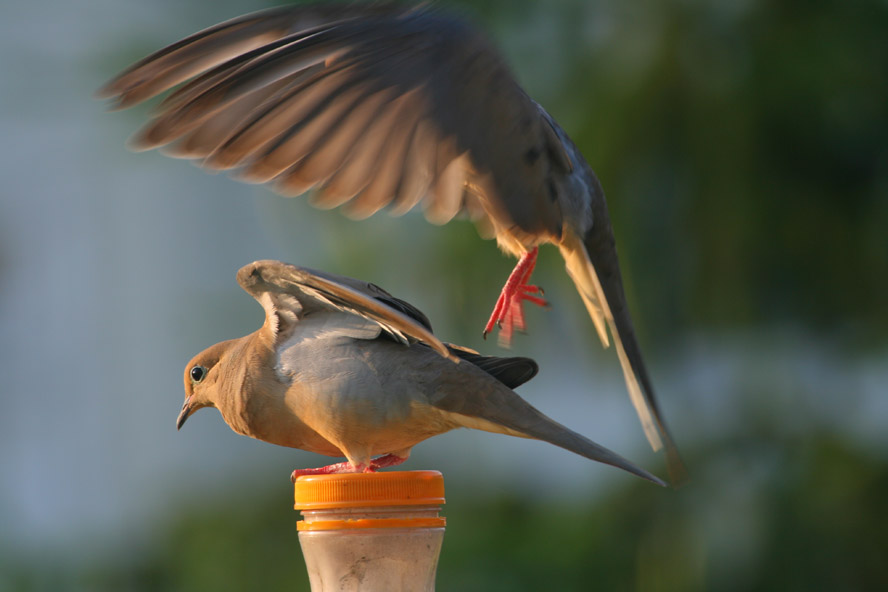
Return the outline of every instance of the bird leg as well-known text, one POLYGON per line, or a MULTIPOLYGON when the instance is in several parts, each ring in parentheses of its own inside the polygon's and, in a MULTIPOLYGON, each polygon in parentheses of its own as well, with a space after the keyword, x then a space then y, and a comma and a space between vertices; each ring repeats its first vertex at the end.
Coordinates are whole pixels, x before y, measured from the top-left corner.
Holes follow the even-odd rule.
POLYGON ((299 469, 294 470, 291 475, 291 481, 295 482, 298 477, 306 475, 321 475, 345 473, 370 473, 375 472, 380 469, 399 465, 406 461, 407 457, 402 457, 390 453, 371 460, 369 464, 359 463, 355 465, 348 461, 333 464, 322 467, 315 468, 299 469))
POLYGON ((492 313, 482 334, 485 338, 493 329, 495 325, 500 327, 499 342, 501 346, 509 347, 514 329, 524 331, 526 326, 523 308, 523 301, 528 301, 539 306, 549 306, 546 300, 533 294, 543 295, 542 289, 533 285, 527 285, 536 264, 538 247, 534 247, 522 255, 503 288, 492 313))

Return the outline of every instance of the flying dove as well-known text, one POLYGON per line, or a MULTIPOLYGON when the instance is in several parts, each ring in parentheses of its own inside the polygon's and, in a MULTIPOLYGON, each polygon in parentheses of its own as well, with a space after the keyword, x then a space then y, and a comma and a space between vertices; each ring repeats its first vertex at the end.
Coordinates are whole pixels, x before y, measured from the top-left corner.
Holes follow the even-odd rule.
POLYGON ((524 330, 523 301, 545 305, 540 289, 529 284, 540 243, 557 244, 604 347, 609 345, 608 326, 623 370, 629 394, 653 450, 665 447, 672 477, 680 479, 685 471, 657 404, 627 307, 607 205, 599 180, 565 132, 516 82, 502 57, 477 30, 435 8, 373 3, 286 6, 250 14, 208 28, 146 57, 110 81, 98 94, 113 99, 117 108, 129 107, 185 82, 160 103, 151 121, 131 141, 135 149, 161 148, 171 156, 194 159, 210 170, 232 170, 241 181, 270 184, 276 192, 293 197, 314 188, 310 201, 321 209, 341 206, 347 216, 362 219, 384 208, 399 216, 421 203, 428 221, 442 225, 461 213, 476 222, 483 235, 494 235, 500 248, 520 259, 499 297, 484 334, 499 324, 501 341, 507 346, 514 329, 524 330))
POLYGON ((486 357, 462 347, 442 343, 434 336, 427 318, 416 308, 369 283, 273 261, 257 261, 242 268, 237 275, 238 283, 264 307, 266 316, 263 326, 250 335, 216 344, 193 358, 186 367, 184 378, 186 398, 176 423, 179 429, 196 409, 215 406, 232 430, 260 440, 330 456, 345 456, 346 461, 315 469, 294 470, 293 475, 346 472, 368 472, 404 463, 414 445, 430 437, 462 427, 545 441, 593 460, 607 463, 664 486, 661 480, 612 452, 545 416, 511 390, 536 375, 538 365, 531 359, 486 357))

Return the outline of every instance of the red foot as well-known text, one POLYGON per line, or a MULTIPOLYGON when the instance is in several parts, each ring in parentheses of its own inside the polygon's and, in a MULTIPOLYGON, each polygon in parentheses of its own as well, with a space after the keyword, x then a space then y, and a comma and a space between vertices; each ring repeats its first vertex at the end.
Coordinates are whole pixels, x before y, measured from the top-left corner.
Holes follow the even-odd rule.
POLYGON ((359 464, 355 467, 348 461, 317 468, 299 469, 294 470, 291 475, 291 481, 294 482, 299 476, 308 475, 318 475, 348 473, 375 472, 380 469, 399 465, 406 461, 408 457, 402 457, 391 454, 387 454, 371 460, 369 465, 359 464))
POLYGON ((520 258, 502 290, 494 309, 483 332, 484 337, 493 330, 495 325, 500 327, 499 343, 508 348, 514 330, 525 331, 526 325, 522 306, 524 300, 540 306, 548 306, 547 301, 542 298, 531 294, 544 294, 541 288, 527 284, 535 266, 539 247, 534 247, 520 258))

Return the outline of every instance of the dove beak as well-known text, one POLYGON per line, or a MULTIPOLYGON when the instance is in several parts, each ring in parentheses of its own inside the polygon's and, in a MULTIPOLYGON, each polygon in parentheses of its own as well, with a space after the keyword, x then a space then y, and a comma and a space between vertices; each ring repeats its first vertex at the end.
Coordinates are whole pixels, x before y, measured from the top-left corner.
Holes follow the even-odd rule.
POLYGON ((193 412, 192 403, 193 395, 186 398, 181 411, 177 419, 176 424, 177 430, 180 430, 189 416, 193 412))

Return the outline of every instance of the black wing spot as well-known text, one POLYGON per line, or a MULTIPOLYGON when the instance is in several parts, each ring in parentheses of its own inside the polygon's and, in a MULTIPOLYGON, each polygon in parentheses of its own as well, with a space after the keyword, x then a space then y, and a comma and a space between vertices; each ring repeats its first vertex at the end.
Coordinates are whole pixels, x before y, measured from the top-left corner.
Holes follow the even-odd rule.
POLYGON ((525 162, 529 165, 534 165, 541 155, 541 151, 538 147, 534 146, 525 152, 524 156, 525 162))
POLYGON ((546 181, 547 190, 549 197, 550 201, 553 202, 557 201, 558 195, 557 189, 553 180, 552 180, 551 176, 547 176, 546 181))
POLYGON ((420 311, 415 307, 407 302, 392 296, 385 297, 376 295, 375 299, 397 310, 423 326, 430 331, 432 331, 432 327, 430 322, 426 315, 420 311))

